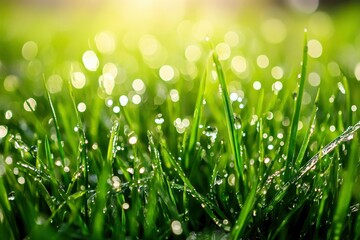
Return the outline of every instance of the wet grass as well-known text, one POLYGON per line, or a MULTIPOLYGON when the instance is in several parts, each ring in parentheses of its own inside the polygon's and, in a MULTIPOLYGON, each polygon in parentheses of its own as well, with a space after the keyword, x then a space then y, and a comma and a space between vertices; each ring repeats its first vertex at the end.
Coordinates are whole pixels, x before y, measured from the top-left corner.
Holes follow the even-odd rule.
MULTIPOLYGON (((314 57, 308 39, 321 38, 310 31, 303 36, 303 29, 294 23, 286 28, 297 29, 295 41, 290 33, 286 41, 292 51, 281 45, 268 43, 259 36, 257 31, 249 32, 245 25, 223 30, 221 26, 210 40, 215 47, 192 37, 193 32, 182 29, 183 39, 176 35, 146 37, 148 42, 159 39, 158 48, 166 48, 170 54, 167 59, 173 71, 173 76, 161 68, 166 62, 157 65, 155 56, 151 63, 146 54, 122 46, 119 40, 118 50, 126 57, 105 54, 95 47, 90 47, 97 54, 101 67, 94 71, 88 69, 83 59, 84 48, 49 63, 44 48, 65 43, 55 41, 48 46, 39 39, 37 56, 29 60, 14 56, 7 50, 0 54, 0 76, 4 83, 1 87, 0 124, 7 131, 0 140, 0 230, 3 239, 186 239, 287 239, 291 238, 320 239, 357 239, 360 235, 359 154, 359 82, 354 74, 355 66, 360 60, 336 58, 341 47, 323 38, 322 57, 314 57), (222 36, 229 32, 249 39, 244 46, 232 46, 229 57, 221 49, 222 36), (189 41, 201 53, 197 60, 182 57, 189 41), (111 94, 103 79, 115 70, 104 70, 112 63, 117 70, 111 94), (58 92, 47 85, 55 74, 61 78, 62 86, 58 92), (82 73, 86 79, 84 87, 77 87, 73 72, 82 73), (271 64, 265 67, 255 61, 264 52, 271 64), (279 76, 271 72, 279 65, 284 73, 279 76), (260 51, 250 47, 258 40, 260 51), (319 76, 322 83, 314 83, 313 76, 319 76), (40 62, 43 70, 38 72, 34 67, 40 62), (17 76, 17 80, 4 80, 11 76, 17 76)), ((345 38, 348 34, 344 28, 338 37, 338 41, 356 46, 357 38, 345 38)), ((16 38, 11 41, 0 40, 14 52, 21 51, 17 43, 23 41, 16 38)), ((332 19, 334 26, 352 13, 347 10, 343 17, 340 13, 332 19)), ((0 25, 0 33, 11 38, 5 25, 0 25)), ((54 30, 53 36, 69 37, 69 32, 60 34, 54 30)), ((83 43, 80 35, 75 45, 83 43)))

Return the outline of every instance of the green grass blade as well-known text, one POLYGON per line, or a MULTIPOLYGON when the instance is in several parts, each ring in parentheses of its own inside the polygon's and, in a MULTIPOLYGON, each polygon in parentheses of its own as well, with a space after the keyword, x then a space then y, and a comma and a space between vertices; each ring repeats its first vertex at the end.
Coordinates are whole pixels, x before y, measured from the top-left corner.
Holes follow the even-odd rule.
POLYGON ((320 90, 318 90, 315 100, 314 106, 311 114, 309 126, 307 131, 300 149, 297 157, 295 161, 295 168, 297 171, 300 167, 304 158, 306 151, 307 148, 310 141, 310 139, 314 131, 316 118, 316 114, 318 110, 318 105, 317 107, 320 90))
POLYGON ((265 150, 264 146, 263 129, 263 118, 260 118, 258 122, 258 126, 259 134, 258 133, 259 141, 259 171, 258 175, 261 176, 263 175, 264 167, 265 150))
POLYGON ((220 84, 222 92, 222 97, 224 105, 225 116, 227 124, 227 128, 230 141, 231 148, 234 154, 235 167, 237 176, 241 186, 242 186, 243 176, 243 160, 241 154, 240 144, 239 140, 238 131, 235 127, 234 116, 234 112, 232 108, 231 101, 229 95, 225 78, 223 70, 220 62, 216 53, 217 52, 213 52, 213 60, 215 64, 216 70, 220 84))
POLYGON ((104 235, 105 223, 105 216, 106 216, 103 211, 106 206, 106 203, 108 199, 108 192, 110 189, 110 187, 107 181, 108 181, 109 175, 109 169, 105 167, 104 167, 99 177, 98 184, 96 189, 95 204, 94 208, 92 210, 92 218, 90 230, 92 235, 92 239, 102 239, 104 235))
POLYGON ((318 210, 317 218, 316 223, 315 238, 318 239, 319 230, 321 226, 322 221, 321 220, 324 215, 326 212, 325 205, 328 200, 328 193, 326 192, 324 192, 324 194, 321 200, 318 210))
POLYGON ((240 214, 235 224, 231 233, 232 239, 240 239, 245 228, 247 224, 246 224, 248 220, 250 214, 253 209, 256 199, 256 192, 257 186, 256 188, 257 183, 255 181, 248 196, 246 198, 244 205, 240 211, 240 214))
POLYGON ((342 239, 342 233, 345 226, 345 220, 348 213, 353 190, 353 186, 354 186, 358 163, 360 159, 359 156, 359 150, 360 148, 358 139, 354 140, 351 145, 351 151, 349 159, 349 164, 346 170, 343 175, 343 182, 341 186, 334 216, 331 228, 331 236, 328 236, 334 239, 342 239))
POLYGON ((302 207, 307 199, 305 196, 304 198, 302 198, 300 202, 296 204, 296 206, 288 213, 287 214, 282 220, 279 226, 277 226, 275 232, 272 234, 271 239, 278 239, 278 236, 281 231, 284 227, 288 226, 290 221, 294 216, 297 211, 302 207))
POLYGON ((162 166, 159 152, 155 145, 152 134, 148 131, 149 146, 151 157, 154 160, 153 165, 154 175, 152 185, 154 186, 156 195, 160 195, 159 196, 162 200, 166 206, 172 218, 178 218, 179 214, 173 192, 170 184, 168 180, 166 179, 162 166))
MULTIPOLYGON (((79 141, 78 146, 79 150, 78 154, 78 164, 77 162, 78 170, 82 170, 83 177, 80 182, 78 186, 78 191, 79 191, 83 190, 80 188, 84 187, 87 190, 89 190, 88 175, 89 167, 87 153, 87 143, 86 145, 87 140, 85 134, 82 122, 78 111, 76 105, 75 97, 73 91, 72 86, 70 82, 68 82, 69 92, 71 100, 76 117, 77 121, 77 125, 79 136, 79 141)), ((85 194, 83 198, 83 202, 85 221, 87 224, 89 221, 89 213, 87 201, 87 194, 85 194)))
POLYGON ((190 157, 194 154, 194 152, 199 133, 199 127, 202 113, 203 103, 205 93, 205 89, 207 77, 207 70, 205 70, 201 79, 197 98, 194 112, 193 117, 193 122, 191 127, 191 131, 189 137, 189 139, 186 151, 185 160, 185 168, 187 169, 189 166, 190 157))
POLYGON ((306 75, 307 69, 308 49, 307 42, 307 31, 305 31, 304 38, 303 56, 302 61, 299 88, 296 99, 295 104, 295 109, 293 113, 291 124, 291 129, 290 136, 288 144, 288 149, 286 162, 285 175, 285 179, 289 179, 292 173, 294 166, 294 161, 297 138, 298 124, 299 123, 302 100, 305 84, 306 75))
POLYGON ((1 227, 0 228, 6 224, 10 227, 4 232, 7 233, 15 239, 19 239, 19 232, 14 215, 11 208, 10 201, 9 203, 7 192, 4 185, 3 177, 0 177, 0 215, 1 213, 3 219, 0 223, 1 227))
POLYGON ((45 141, 44 145, 45 153, 45 158, 46 158, 49 170, 49 172, 53 175, 51 176, 55 178, 55 166, 51 151, 50 144, 47 136, 45 136, 45 141))
POLYGON ((354 239, 360 239, 360 212, 358 212, 356 219, 355 227, 353 228, 355 228, 354 239))
POLYGON ((287 182, 277 194, 274 198, 272 202, 264 209, 264 214, 268 214, 278 202, 282 200, 291 185, 295 184, 299 180, 307 173, 316 166, 319 161, 327 155, 331 153, 334 149, 345 142, 352 140, 354 135, 360 128, 360 120, 355 126, 351 126, 340 135, 328 144, 323 148, 308 161, 304 166, 300 168, 298 172, 291 180, 287 182))
POLYGON ((351 92, 349 88, 349 83, 348 78, 342 70, 342 84, 344 88, 345 92, 345 107, 344 111, 346 115, 347 112, 348 114, 346 117, 347 120, 349 125, 352 124, 353 124, 353 117, 351 109, 351 92))
POLYGON ((50 108, 52 117, 54 122, 54 127, 55 127, 58 146, 59 151, 62 162, 62 166, 65 166, 65 154, 63 146, 64 143, 61 136, 59 123, 58 120, 56 113, 50 94, 46 88, 46 93, 47 99, 49 103, 50 108))
POLYGON ((111 131, 111 133, 108 145, 106 161, 107 164, 104 166, 111 168, 113 165, 116 153, 117 139, 118 137, 119 125, 118 121, 115 121, 113 124, 111 131))
POLYGON ((168 159, 172 166, 176 171, 179 176, 184 183, 191 194, 195 199, 199 201, 202 206, 209 216, 213 219, 216 224, 220 224, 221 222, 218 218, 214 213, 215 212, 220 217, 224 219, 226 219, 226 215, 219 209, 219 207, 214 204, 206 198, 199 193, 194 187, 186 176, 184 172, 179 164, 173 157, 165 146, 162 143, 161 148, 163 157, 168 159))

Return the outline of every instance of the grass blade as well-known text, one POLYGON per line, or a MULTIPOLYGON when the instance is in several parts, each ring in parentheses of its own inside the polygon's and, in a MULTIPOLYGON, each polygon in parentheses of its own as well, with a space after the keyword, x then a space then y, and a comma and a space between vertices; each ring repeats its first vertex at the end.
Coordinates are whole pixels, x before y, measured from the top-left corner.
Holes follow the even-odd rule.
POLYGON ((271 237, 270 239, 278 239, 278 236, 281 231, 285 226, 289 225, 289 223, 291 219, 295 214, 304 204, 307 199, 308 198, 302 198, 300 202, 296 204, 296 207, 291 210, 282 220, 279 226, 277 226, 275 231, 271 237))
POLYGON ((294 184, 304 176, 308 172, 315 167, 319 160, 320 160, 324 157, 330 153, 337 147, 343 143, 349 141, 353 139, 353 134, 360 129, 360 120, 356 125, 348 127, 342 134, 328 144, 323 148, 306 163, 303 167, 299 169, 299 171, 296 176, 294 176, 291 180, 287 182, 273 199, 272 203, 267 206, 264 211, 265 214, 269 213, 273 208, 275 204, 277 204, 285 195, 290 186, 294 184))
POLYGON ((53 103, 51 99, 50 93, 48 91, 46 87, 45 86, 47 99, 48 100, 51 112, 51 113, 54 123, 56 134, 58 146, 59 151, 62 162, 62 166, 65 166, 65 154, 63 146, 64 143, 61 136, 59 124, 55 109, 53 103))
POLYGON ((232 239, 240 239, 241 236, 243 232, 246 225, 247 220, 252 210, 256 200, 256 192, 257 186, 256 188, 257 183, 255 182, 254 182, 251 190, 245 201, 244 205, 236 222, 231 233, 232 237, 232 239))
POLYGON ((314 106, 311 114, 309 127, 307 131, 300 149, 297 157, 295 161, 295 169, 297 170, 300 168, 301 164, 304 159, 305 154, 311 137, 314 131, 316 118, 316 114, 318 109, 317 104, 319 96, 320 90, 318 90, 315 100, 314 106))
POLYGON ((305 30, 304 38, 303 57, 302 61, 299 88, 296 99, 295 104, 295 110, 293 113, 291 124, 291 131, 289 140, 288 145, 288 149, 286 162, 285 175, 285 179, 289 179, 289 178, 292 173, 294 162, 296 144, 298 127, 298 123, 299 123, 302 100, 305 84, 306 75, 307 69, 308 49, 307 42, 307 31, 305 30))
POLYGON ((19 239, 19 231, 17 227, 16 221, 12 212, 12 211, 10 203, 8 199, 7 192, 4 185, 3 177, 0 177, 0 213, 2 217, 2 219, 0 222, 0 230, 4 225, 4 228, 7 224, 9 226, 4 233, 7 233, 15 239, 19 239))
POLYGON ((217 52, 213 52, 213 60, 215 64, 217 74, 219 79, 222 92, 222 96, 224 105, 225 116, 227 124, 227 128, 229 136, 231 148, 234 154, 235 165, 236 173, 240 183, 240 186, 243 186, 243 160, 241 155, 240 144, 239 140, 238 131, 235 127, 234 114, 231 103, 223 70, 220 62, 216 53, 217 52))
POLYGON ((205 70, 201 79, 197 98, 194 112, 193 117, 193 121, 190 134, 189 136, 189 140, 186 151, 185 160, 185 168, 186 170, 189 166, 190 157, 193 156, 197 140, 198 140, 199 130, 200 121, 202 113, 203 102, 205 93, 205 89, 207 76, 207 70, 205 70))
POLYGON ((163 157, 168 159, 172 166, 174 168, 186 187, 190 192, 193 197, 197 200, 198 200, 209 216, 213 219, 216 224, 220 224, 221 226, 221 222, 218 218, 214 213, 215 212, 220 217, 224 219, 226 219, 226 215, 214 204, 206 198, 199 193, 190 182, 188 178, 186 176, 178 162, 175 160, 166 147, 162 144, 161 146, 162 152, 163 157))
POLYGON ((119 125, 118 121, 115 121, 112 127, 111 132, 110 139, 109 139, 106 162, 105 166, 110 168, 114 165, 113 164, 115 157, 117 142, 118 133, 119 129, 119 125))
POLYGON ((356 175, 359 158, 359 143, 357 139, 351 143, 351 151, 349 164, 343 176, 344 179, 340 190, 336 208, 335 213, 333 219, 331 230, 331 234, 330 238, 335 239, 342 239, 342 232, 344 228, 346 216, 348 213, 354 185, 355 181, 354 180, 356 175))

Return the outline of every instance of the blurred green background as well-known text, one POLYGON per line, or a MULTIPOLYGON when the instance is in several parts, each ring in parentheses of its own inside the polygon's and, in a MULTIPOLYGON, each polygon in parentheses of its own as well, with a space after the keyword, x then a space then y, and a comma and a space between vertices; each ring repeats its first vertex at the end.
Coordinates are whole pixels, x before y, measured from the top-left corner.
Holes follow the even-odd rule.
MULTIPOLYGON (((186 1, 143 0, 127 1, 23 1, 1 2, 0 17, 0 109, 2 125, 18 124, 26 117, 27 99, 37 104, 35 111, 38 117, 48 114, 47 105, 41 103, 45 93, 44 82, 56 101, 62 102, 68 100, 67 83, 72 83, 83 114, 91 118, 96 96, 101 98, 108 115, 117 113, 121 104, 120 97, 124 100, 123 104, 130 108, 145 105, 153 119, 167 98, 180 104, 180 115, 184 117, 192 114, 199 79, 207 64, 207 59, 212 46, 218 52, 225 69, 231 92, 244 99, 243 104, 249 111, 256 107, 260 88, 267 93, 278 91, 281 97, 294 91, 302 52, 303 30, 307 29, 313 55, 309 62, 309 75, 304 99, 305 105, 313 100, 317 87, 321 86, 323 100, 327 101, 337 91, 342 90, 341 82, 344 73, 349 80, 352 102, 359 102, 360 58, 360 20, 358 14, 360 8, 356 1, 186 1), (203 40, 210 37, 211 46, 203 40)), ((218 87, 216 81, 211 81, 208 87, 210 92, 218 87)), ((270 98, 271 94, 265 94, 265 101, 270 98)), ((341 95, 340 100, 333 103, 342 105, 341 95)))

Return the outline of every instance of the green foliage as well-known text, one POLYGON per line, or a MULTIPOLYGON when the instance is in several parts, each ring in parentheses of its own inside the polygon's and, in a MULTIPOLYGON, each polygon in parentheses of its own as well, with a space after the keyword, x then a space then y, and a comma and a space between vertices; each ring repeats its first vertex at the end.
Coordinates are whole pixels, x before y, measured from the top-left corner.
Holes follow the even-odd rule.
MULTIPOLYGON (((287 23, 288 35, 283 45, 267 42, 254 27, 261 23, 251 21, 231 28, 225 24, 215 27, 210 42, 219 44, 210 50, 208 44, 194 37, 205 23, 195 19, 182 22, 174 34, 166 21, 157 23, 164 32, 151 32, 152 27, 134 30, 135 26, 107 25, 115 36, 117 48, 113 53, 104 52, 97 41, 108 34, 101 25, 88 30, 82 19, 76 19, 76 27, 61 31, 56 28, 57 22, 41 22, 43 15, 31 21, 49 29, 48 38, 41 32, 26 28, 14 20, 15 15, 10 8, 1 16, 0 33, 4 38, 0 39, 0 79, 4 80, 0 88, 0 126, 7 131, 0 140, 0 232, 3 239, 185 239, 286 239, 290 238, 321 239, 356 239, 360 237, 359 152, 359 84, 353 71, 360 58, 357 54, 343 60, 339 44, 309 30, 302 44, 302 24, 306 17, 287 23), (308 39, 320 39, 324 48, 321 57, 312 57, 308 39), (95 70, 88 66, 84 54, 89 48, 96 56, 99 65, 95 70), (30 36, 37 44, 37 54, 25 53, 30 36), (265 67, 256 61, 262 54, 270 63, 265 67), (159 52, 153 53, 142 44, 154 44, 159 52), (231 46, 230 36, 237 36, 237 45, 231 46), (83 78, 87 79, 81 88, 76 84, 83 78), (25 30, 18 33, 15 27, 25 30), (87 36, 96 36, 94 41, 87 36), (13 30, 8 23, 15 24, 13 30)), ((341 29, 334 38, 343 44, 355 44, 359 39, 351 35, 351 30, 341 29)), ((348 10, 333 17, 334 28, 350 15, 356 17, 358 13, 348 10)))

